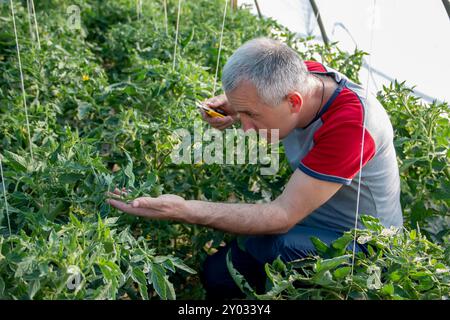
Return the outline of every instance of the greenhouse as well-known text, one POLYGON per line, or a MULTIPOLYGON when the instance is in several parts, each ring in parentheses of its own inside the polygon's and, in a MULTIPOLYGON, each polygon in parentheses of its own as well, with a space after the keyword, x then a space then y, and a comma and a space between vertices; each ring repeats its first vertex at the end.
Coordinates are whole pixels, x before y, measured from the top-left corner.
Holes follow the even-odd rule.
MULTIPOLYGON (((450 2, 446 0, 423 1, 227 0, 3 0, 0 9, 0 300, 198 300, 205 301, 280 300, 448 300, 450 291, 450 141, 449 102, 450 2)), ((177 314, 211 311, 181 304, 177 314)), ((252 314, 271 313, 260 305, 252 314)))

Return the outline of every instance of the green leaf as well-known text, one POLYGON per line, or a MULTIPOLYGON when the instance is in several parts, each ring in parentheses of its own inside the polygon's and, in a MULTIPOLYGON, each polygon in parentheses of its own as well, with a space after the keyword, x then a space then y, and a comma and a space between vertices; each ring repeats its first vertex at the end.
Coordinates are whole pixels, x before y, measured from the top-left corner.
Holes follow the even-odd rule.
POLYGON ((128 181, 128 186, 130 187, 134 187, 135 181, 135 176, 133 172, 133 162, 128 152, 125 152, 125 154, 128 160, 128 162, 124 169, 124 173, 129 180, 128 181))
POLYGON ((444 253, 444 257, 447 264, 450 265, 450 246, 447 246, 445 249, 444 253))
POLYGON ((388 296, 393 296, 394 294, 394 287, 392 283, 387 283, 389 284, 385 284, 381 289, 381 293, 388 296))
POLYGON ((346 250, 348 246, 352 241, 353 239, 353 235, 349 233, 346 233, 339 238, 333 241, 331 245, 332 245, 333 248, 341 250, 346 250))
POLYGON ((336 281, 333 280, 331 272, 328 270, 326 270, 326 271, 315 274, 312 279, 315 284, 327 287, 334 286, 335 286, 336 282, 336 281))
POLYGON ((176 296, 173 284, 168 280, 168 276, 165 276, 165 281, 167 289, 167 298, 170 300, 176 300, 176 296))
POLYGON ((255 291, 251 287, 246 280, 243 275, 242 275, 233 267, 231 253, 231 249, 229 249, 227 253, 226 258, 227 268, 234 281, 240 290, 249 297, 256 297, 256 295, 255 291))
POLYGON ((147 288, 147 280, 146 276, 143 271, 139 268, 135 267, 137 268, 133 268, 132 273, 132 278, 138 285, 139 291, 141 296, 144 300, 148 300, 149 298, 147 288))
POLYGON ((371 257, 375 256, 376 252, 372 245, 368 244, 367 246, 367 250, 369 254, 370 258, 371 257))
POLYGON ((402 164, 399 169, 400 173, 404 173, 406 171, 415 163, 421 159, 417 159, 413 158, 414 159, 406 159, 402 161, 402 164))
POLYGON ((165 276, 166 276, 164 268, 160 265, 158 264, 152 263, 151 280, 151 282, 155 290, 160 297, 161 299, 166 300, 168 299, 168 290, 166 281, 165 276))
POLYGON ((0 275, 0 299, 4 299, 5 297, 5 283, 2 277, 0 275))
POLYGON ((23 258, 17 265, 14 276, 20 278, 24 276, 26 274, 31 271, 33 263, 36 261, 35 258, 36 257, 30 256, 23 258))
POLYGON ((310 239, 315 248, 318 253, 322 256, 326 255, 328 251, 328 247, 323 241, 318 238, 313 236, 314 237, 310 237, 310 239))
POLYGON ((165 260, 162 264, 164 267, 164 268, 172 272, 172 273, 176 273, 175 266, 171 260, 169 259, 165 260))
POLYGON ((333 276, 337 279, 339 280, 344 278, 348 275, 349 275, 351 271, 351 267, 347 266, 336 269, 333 273, 333 276))
POLYGON ((78 228, 82 229, 82 225, 81 223, 76 217, 74 214, 70 213, 69 216, 69 218, 72 224, 78 228))
POLYGON ((84 176, 83 174, 75 173, 69 173, 65 174, 62 174, 59 178, 59 182, 62 184, 72 184, 84 178, 84 176))
POLYGON ((319 273, 336 268, 337 267, 344 263, 348 263, 348 262, 351 257, 351 255, 342 255, 344 256, 340 256, 329 259, 322 260, 318 260, 316 264, 316 272, 319 273))
POLYGON ((103 242, 103 245, 106 253, 110 253, 114 251, 114 242, 112 241, 107 241, 103 242))
POLYGON ((6 159, 9 166, 10 166, 16 171, 22 172, 26 172, 28 166, 27 162, 24 157, 14 153, 7 150, 5 150, 6 159))
POLYGON ((182 48, 186 48, 193 39, 194 38, 195 30, 195 26, 193 26, 189 34, 186 38, 181 41, 181 46, 182 48))
POLYGON ((40 283, 39 279, 35 279, 37 280, 32 280, 30 284, 29 283, 28 292, 28 296, 31 298, 29 299, 33 299, 35 295, 40 289, 40 283))
POLYGON ((78 108, 77 106, 78 114, 78 118, 79 120, 83 120, 86 116, 92 109, 92 105, 90 103, 84 102, 78 102, 78 108))
POLYGON ((403 277, 403 275, 401 271, 399 270, 395 270, 395 271, 389 274, 389 279, 393 281, 393 282, 397 282, 401 280, 403 277))
POLYGON ((292 284, 288 281, 287 280, 283 280, 283 281, 275 283, 274 284, 273 286, 269 291, 262 295, 257 295, 257 298, 261 300, 269 300, 273 299, 286 290, 289 289, 293 288, 292 284))
POLYGON ((286 270, 286 266, 285 264, 281 259, 279 255, 272 263, 272 267, 276 272, 281 273, 285 272, 286 270))
POLYGON ((185 271, 191 274, 196 274, 197 272, 193 269, 189 267, 185 264, 182 262, 180 258, 172 258, 172 262, 177 268, 185 271))

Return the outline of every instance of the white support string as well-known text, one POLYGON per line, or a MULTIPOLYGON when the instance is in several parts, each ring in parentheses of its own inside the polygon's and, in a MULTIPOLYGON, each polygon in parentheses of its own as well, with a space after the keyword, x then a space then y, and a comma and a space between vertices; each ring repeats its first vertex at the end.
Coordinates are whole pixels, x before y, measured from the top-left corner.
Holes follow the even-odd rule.
POLYGON ((142 0, 136 0, 136 9, 137 19, 140 20, 142 12, 142 0))
POLYGON ((220 59, 222 46, 223 36, 225 24, 227 10, 228 4, 228 0, 226 0, 225 3, 223 18, 221 30, 219 45, 218 55, 215 73, 213 89, 213 96, 215 96, 216 90, 217 80, 219 67, 220 63, 220 59))
POLYGON ((31 7, 33 15, 34 20, 35 30, 37 41, 39 51, 41 48, 40 38, 39 33, 37 20, 36 15, 34 3, 34 0, 30 0, 31 2, 31 7))
POLYGON ((24 85, 24 79, 20 54, 20 49, 18 39, 16 24, 14 7, 13 0, 10 0, 11 9, 13 20, 14 31, 15 35, 16 47, 18 59, 19 68, 21 83, 22 95, 23 99, 23 103, 25 111, 26 123, 29 143, 30 153, 32 161, 34 160, 33 153, 33 151, 31 139, 30 128, 28 116, 28 109, 26 99, 26 95, 24 85))
POLYGON ((36 37, 33 31, 33 29, 32 14, 31 4, 30 0, 27 0, 27 6, 28 18, 29 26, 30 36, 32 40, 35 40, 35 36, 36 37))
MULTIPOLYGON (((352 252, 351 275, 351 281, 353 281, 354 269, 355 258, 357 235, 356 231, 358 222, 359 214, 360 196, 361 184, 361 180, 363 165, 363 159, 365 139, 366 119, 366 113, 363 109, 363 118, 362 139, 360 155, 359 173, 357 193, 356 209, 355 216, 354 235, 352 252)), ((373 35, 375 20, 375 16, 376 0, 374 0, 373 4, 373 8, 371 26, 370 36, 369 53, 368 72, 365 91, 365 101, 367 101, 368 94, 369 90, 369 82, 372 69, 371 64, 371 56, 373 44, 373 35)))
POLYGON ((7 200, 7 196, 5 182, 3 171, 2 161, 2 157, 0 154, 0 171, 2 182, 3 193, 5 204, 5 208, 6 212, 9 235, 11 235, 12 234, 11 229, 10 218, 9 213, 9 209, 7 200))
MULTIPOLYGON (((142 0, 136 0, 136 16, 138 21, 142 20, 141 19, 142 13, 142 0)), ((139 51, 141 51, 139 39, 138 41, 137 39, 136 44, 136 49, 139 51)))
POLYGON ((163 0, 164 13, 165 21, 165 25, 166 35, 168 35, 168 24, 167 7, 167 0, 163 0))
POLYGON ((175 42, 174 46, 173 63, 172 69, 174 70, 175 69, 176 61, 176 56, 178 40, 179 26, 180 15, 181 7, 181 1, 183 0, 178 0, 178 9, 176 27, 175 42))

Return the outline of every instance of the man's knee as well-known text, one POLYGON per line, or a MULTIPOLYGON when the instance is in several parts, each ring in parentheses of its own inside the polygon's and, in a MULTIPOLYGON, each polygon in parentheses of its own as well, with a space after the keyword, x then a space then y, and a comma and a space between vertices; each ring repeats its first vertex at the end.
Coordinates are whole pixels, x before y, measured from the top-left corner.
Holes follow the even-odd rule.
POLYGON ((287 233, 283 234, 266 236, 252 236, 247 238, 245 245, 246 248, 249 253, 262 264, 270 263, 278 257, 279 257, 286 262, 291 261, 315 254, 314 248, 310 240, 305 238, 297 239, 291 234, 287 233))

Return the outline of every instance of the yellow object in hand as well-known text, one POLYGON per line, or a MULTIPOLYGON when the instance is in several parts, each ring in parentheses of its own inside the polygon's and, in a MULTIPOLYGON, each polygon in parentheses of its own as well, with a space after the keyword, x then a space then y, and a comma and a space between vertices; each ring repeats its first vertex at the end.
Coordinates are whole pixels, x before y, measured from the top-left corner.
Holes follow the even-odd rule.
POLYGON ((215 118, 222 118, 226 116, 226 114, 221 110, 217 109, 213 109, 199 102, 196 102, 196 106, 200 109, 204 111, 208 116, 215 118))

